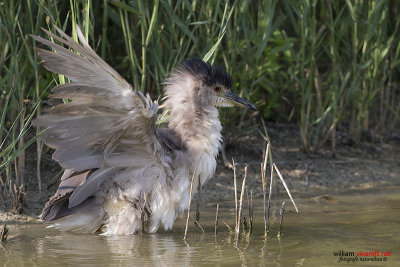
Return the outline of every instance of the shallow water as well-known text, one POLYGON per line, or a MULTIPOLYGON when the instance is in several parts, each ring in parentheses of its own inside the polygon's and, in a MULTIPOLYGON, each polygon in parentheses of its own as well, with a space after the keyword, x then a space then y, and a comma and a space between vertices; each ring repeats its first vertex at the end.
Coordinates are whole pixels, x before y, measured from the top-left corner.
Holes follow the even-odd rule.
MULTIPOLYGON (((254 234, 249 238, 243 235, 237 243, 224 224, 226 221, 232 228, 234 219, 231 203, 221 203, 221 208, 218 236, 213 235, 215 205, 211 202, 201 209, 201 224, 206 233, 196 232, 191 224, 187 241, 183 240, 184 225, 186 214, 179 217, 172 231, 130 236, 106 236, 66 233, 46 228, 41 224, 9 225, 9 237, 0 250, 0 262, 7 266, 75 266, 79 265, 108 266, 180 266, 184 265, 241 266, 267 265, 276 266, 323 266, 348 265, 348 262, 339 262, 340 257, 332 254, 339 251, 356 253, 370 251, 391 252, 391 256, 386 256, 386 261, 372 262, 362 262, 361 258, 370 259, 375 257, 357 257, 356 265, 365 266, 400 266, 400 199, 399 188, 393 188, 375 192, 351 193, 322 198, 306 198, 296 200, 301 213, 294 213, 291 204, 287 202, 287 213, 284 218, 283 234, 280 239, 276 237, 279 221, 279 202, 273 202, 272 232, 266 240, 263 235, 262 202, 255 202, 255 211, 254 234)), ((342 259, 355 260, 355 257, 342 257, 342 259)), ((375 258, 385 260, 384 256, 375 258)))

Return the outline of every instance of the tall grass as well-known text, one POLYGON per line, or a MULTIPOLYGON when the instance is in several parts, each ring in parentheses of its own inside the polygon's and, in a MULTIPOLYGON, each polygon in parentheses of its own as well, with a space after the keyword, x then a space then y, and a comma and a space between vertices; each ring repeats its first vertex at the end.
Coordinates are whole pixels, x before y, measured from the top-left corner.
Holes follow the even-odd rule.
MULTIPOLYGON (((90 44, 103 58, 137 88, 150 93, 155 98, 162 93, 163 82, 169 71, 186 57, 200 57, 224 66, 234 78, 234 90, 257 104, 263 118, 268 120, 298 122, 303 149, 314 152, 329 141, 334 152, 336 129, 346 130, 356 138, 360 138, 363 131, 372 129, 383 133, 398 129, 400 115, 399 62, 400 47, 399 23, 398 19, 400 3, 388 0, 376 1, 349 0, 345 1, 288 0, 238 1, 181 1, 163 0, 107 1, 75 0, 65 1, 43 0, 10 0, 0 2, 0 98, 1 112, 0 135, 1 151, 0 158, 2 188, 12 188, 11 184, 24 185, 25 156, 24 150, 41 132, 29 130, 31 118, 41 111, 40 99, 45 99, 50 88, 56 84, 67 82, 62 75, 51 75, 41 67, 34 49, 36 45, 27 34, 41 35, 40 26, 53 31, 56 25, 76 38, 75 23, 79 24, 90 44)), ((241 110, 223 110, 222 117, 229 125, 236 125, 242 134, 249 134, 255 127, 241 110)), ((41 190, 40 164, 43 144, 37 139, 37 173, 38 189, 41 190)))
MULTIPOLYGON (((225 36, 224 49, 220 49, 217 62, 223 61, 233 75, 241 94, 252 97, 266 119, 282 121, 296 121, 299 126, 303 148, 307 151, 316 151, 330 140, 332 150, 335 151, 336 131, 338 127, 354 136, 357 141, 365 130, 375 130, 387 134, 399 125, 400 98, 399 79, 399 54, 400 50, 399 21, 394 19, 399 15, 400 3, 393 1, 328 1, 306 0, 298 1, 285 0, 281 1, 255 1, 241 1, 240 6, 235 12, 230 28, 225 36)), ((236 115, 228 117, 238 120, 236 115)))
MULTIPOLYGON (((39 78, 37 70, 36 57, 28 43, 27 37, 22 32, 29 31, 35 32, 35 29, 32 16, 25 16, 22 8, 20 4, 13 1, 0 2, 0 28, 0 45, 1 49, 0 56, 0 104, 1 108, 0 113, 1 117, 0 126, 0 179, 1 187, 0 194, 3 206, 5 205, 4 195, 7 195, 16 211, 21 212, 23 201, 23 196, 25 189, 25 149, 35 141, 41 133, 37 132, 33 137, 26 137, 31 125, 31 121, 39 107, 39 78)), ((31 5, 29 3, 26 9, 30 9, 31 5)))
POLYGON ((320 1, 310 0, 297 3, 285 0, 287 14, 291 20, 299 22, 297 26, 293 25, 294 36, 298 35, 297 42, 292 48, 292 52, 296 55, 296 65, 289 67, 290 83, 300 92, 299 121, 303 147, 307 150, 320 148, 327 140, 331 140, 333 152, 335 147, 335 135, 337 127, 347 127, 349 132, 357 139, 361 137, 362 132, 370 129, 383 130, 387 127, 394 127, 398 122, 399 102, 400 92, 398 87, 399 75, 399 22, 390 18, 398 16, 398 3, 391 1, 346 1, 345 6, 342 2, 332 1, 320 1))

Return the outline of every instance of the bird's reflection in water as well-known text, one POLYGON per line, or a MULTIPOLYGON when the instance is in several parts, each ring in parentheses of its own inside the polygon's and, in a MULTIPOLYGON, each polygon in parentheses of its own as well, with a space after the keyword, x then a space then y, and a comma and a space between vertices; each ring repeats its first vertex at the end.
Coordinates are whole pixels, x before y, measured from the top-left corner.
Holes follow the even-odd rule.
POLYGON ((135 262, 135 266, 142 264, 145 266, 161 266, 179 263, 179 265, 188 265, 190 262, 190 256, 191 248, 185 244, 181 238, 173 235, 155 234, 132 235, 128 236, 121 235, 107 236, 74 234, 60 232, 56 235, 46 235, 45 237, 37 238, 34 243, 37 259, 52 258, 57 262, 67 262, 70 264, 94 263, 109 264, 125 264, 135 262))
MULTIPOLYGON (((125 258, 134 259, 141 259, 146 261, 144 263, 152 265, 164 264, 171 263, 169 264, 177 263, 186 265, 189 263, 190 247, 182 246, 182 244, 178 244, 178 239, 171 236, 165 236, 157 234, 143 234, 145 235, 123 236, 105 236, 106 243, 111 255, 116 259, 120 258, 121 259, 125 258)), ((180 237, 179 242, 183 243, 180 237)))

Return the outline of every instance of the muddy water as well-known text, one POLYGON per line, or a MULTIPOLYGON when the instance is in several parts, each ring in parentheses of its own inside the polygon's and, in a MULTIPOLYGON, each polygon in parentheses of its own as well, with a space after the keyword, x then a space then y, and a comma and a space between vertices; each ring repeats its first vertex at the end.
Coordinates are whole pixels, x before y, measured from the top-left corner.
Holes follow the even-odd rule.
POLYGON ((65 233, 45 228, 43 224, 25 225, 9 225, 9 239, 0 246, 0 262, 6 266, 76 266, 81 265, 104 266, 194 266, 198 265, 221 266, 252 266, 256 265, 287 266, 347 266, 348 262, 339 262, 341 256, 333 256, 334 252, 354 253, 371 251, 392 252, 388 257, 376 257, 379 262, 362 262, 375 257, 350 257, 343 256, 341 260, 348 260, 352 264, 363 266, 400 266, 400 188, 392 188, 373 192, 352 192, 345 195, 339 195, 298 199, 299 213, 295 213, 288 202, 281 239, 276 237, 279 221, 279 202, 273 202, 272 229, 270 236, 265 240, 263 233, 262 203, 256 201, 254 232, 250 239, 244 236, 236 243, 234 236, 229 234, 224 222, 232 227, 234 219, 231 203, 220 203, 221 207, 219 232, 216 237, 213 232, 215 207, 213 202, 201 209, 201 223, 206 233, 197 232, 191 224, 187 240, 183 241, 185 215, 179 216, 173 231, 131 236, 105 236, 65 233))

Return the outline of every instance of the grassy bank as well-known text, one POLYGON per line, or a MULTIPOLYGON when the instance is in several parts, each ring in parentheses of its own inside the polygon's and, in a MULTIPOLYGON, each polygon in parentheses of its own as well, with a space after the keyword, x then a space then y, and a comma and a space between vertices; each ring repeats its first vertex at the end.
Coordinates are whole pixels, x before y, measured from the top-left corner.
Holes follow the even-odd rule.
MULTIPOLYGON (((303 148, 307 151, 315 151, 323 145, 329 144, 334 152, 337 129, 348 131, 357 141, 365 131, 377 131, 387 135, 399 129, 400 109, 399 67, 400 59, 399 9, 400 3, 396 1, 363 1, 359 0, 337 1, 296 0, 266 1, 169 1, 165 0, 143 1, 106 1, 72 0, 68 1, 32 0, 11 0, 0 2, 0 175, 2 197, 12 196, 14 208, 19 209, 24 193, 25 147, 37 141, 37 177, 40 191, 41 180, 40 167, 43 144, 35 138, 41 133, 34 129, 30 130, 32 118, 41 111, 51 88, 56 84, 66 82, 63 76, 54 76, 41 68, 34 49, 36 45, 28 34, 43 35, 39 27, 54 31, 54 26, 58 26, 76 38, 75 23, 80 25, 91 46, 112 66, 137 88, 150 93, 155 99, 162 93, 162 83, 169 71, 186 57, 201 57, 224 66, 234 78, 234 90, 257 105, 264 120, 298 122, 303 148)), ((227 126, 235 129, 242 135, 253 134, 255 118, 250 118, 240 110, 223 110, 222 118, 227 126)))

